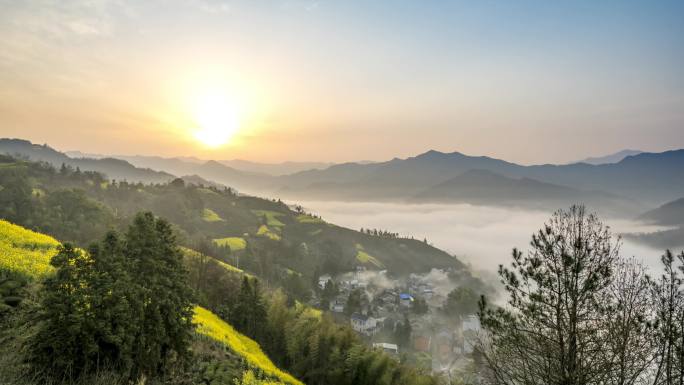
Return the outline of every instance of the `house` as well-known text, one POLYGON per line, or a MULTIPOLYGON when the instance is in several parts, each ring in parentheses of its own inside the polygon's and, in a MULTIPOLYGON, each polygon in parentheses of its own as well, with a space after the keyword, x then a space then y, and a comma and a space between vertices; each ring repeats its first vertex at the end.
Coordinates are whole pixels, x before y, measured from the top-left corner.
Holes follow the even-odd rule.
POLYGON ((332 277, 328 274, 324 274, 326 275, 321 275, 318 279, 318 284, 321 289, 324 289, 325 287, 328 282, 332 281, 332 277))
POLYGON ((377 325, 377 321, 375 318, 365 315, 357 313, 353 313, 350 320, 352 329, 359 333, 364 334, 370 336, 375 334, 378 329, 377 325))
POLYGON ((400 300, 400 302, 399 300, 401 306, 408 308, 410 307, 412 302, 413 302, 413 297, 409 294, 405 293, 401 293, 399 296, 400 300))
POLYGON ((396 344, 384 343, 373 343, 373 347, 378 349, 382 349, 383 351, 391 354, 398 355, 398 347, 396 344))

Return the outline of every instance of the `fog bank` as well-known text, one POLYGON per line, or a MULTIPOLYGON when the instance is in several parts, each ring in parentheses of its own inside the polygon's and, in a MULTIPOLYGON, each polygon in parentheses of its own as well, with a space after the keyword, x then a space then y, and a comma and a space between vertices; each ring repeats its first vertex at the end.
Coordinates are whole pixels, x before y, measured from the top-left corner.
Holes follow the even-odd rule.
MULTIPOLYGON (((496 270, 499 264, 508 264, 513 246, 527 251, 533 233, 542 227, 553 212, 462 204, 447 205, 437 204, 412 205, 408 204, 352 202, 310 201, 300 203, 310 212, 321 215, 327 221, 357 230, 361 228, 376 228, 413 236, 418 239, 426 238, 433 245, 455 255, 472 266, 475 271, 481 270, 486 275, 496 270)), ((657 250, 623 240, 622 254, 626 256, 634 256, 644 261, 647 266, 659 268, 659 260, 663 250, 657 250)), ((653 226, 648 226, 629 220, 609 218, 601 215, 601 219, 610 227, 614 233, 653 231, 661 228, 653 226)))

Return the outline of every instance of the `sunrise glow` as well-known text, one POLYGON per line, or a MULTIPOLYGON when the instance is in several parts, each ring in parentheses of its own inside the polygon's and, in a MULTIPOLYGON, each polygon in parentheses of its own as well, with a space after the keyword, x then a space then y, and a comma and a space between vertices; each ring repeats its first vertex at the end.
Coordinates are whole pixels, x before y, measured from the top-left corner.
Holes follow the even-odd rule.
POLYGON ((218 90, 211 90, 198 96, 194 103, 193 110, 194 119, 197 126, 192 129, 194 133, 194 137, 204 145, 213 148, 227 144, 240 128, 240 120, 238 103, 225 92, 218 90))

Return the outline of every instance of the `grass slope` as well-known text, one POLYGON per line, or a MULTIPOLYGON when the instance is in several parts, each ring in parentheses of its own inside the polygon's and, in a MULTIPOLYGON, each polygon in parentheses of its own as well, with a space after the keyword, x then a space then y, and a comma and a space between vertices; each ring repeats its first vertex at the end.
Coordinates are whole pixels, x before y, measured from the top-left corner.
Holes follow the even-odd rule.
POLYGON ((260 371, 270 377, 274 378, 287 384, 296 385, 305 385, 289 374, 277 368, 268 357, 262 351, 258 343, 243 335, 238 332, 230 325, 209 311, 201 307, 195 307, 195 313, 193 320, 197 327, 197 332, 223 344, 230 349, 245 359, 250 366, 260 371))

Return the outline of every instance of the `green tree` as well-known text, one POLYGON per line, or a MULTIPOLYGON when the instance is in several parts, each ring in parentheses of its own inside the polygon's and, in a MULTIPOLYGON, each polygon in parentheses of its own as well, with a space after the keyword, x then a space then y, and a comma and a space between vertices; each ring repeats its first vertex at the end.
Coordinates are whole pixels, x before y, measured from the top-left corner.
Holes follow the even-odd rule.
POLYGON ((56 273, 45 280, 42 292, 42 310, 40 316, 42 323, 32 342, 31 358, 34 364, 47 375, 69 380, 77 378, 83 373, 95 369, 98 350, 97 343, 94 339, 94 320, 89 307, 90 289, 88 283, 92 278, 91 260, 79 249, 66 242, 51 260, 51 265, 56 268, 56 273))
POLYGON ((326 281, 325 285, 321 293, 321 307, 326 310, 330 307, 330 302, 336 297, 339 291, 333 279, 326 281))
POLYGON ((96 327, 98 351, 98 360, 103 363, 109 368, 115 369, 125 377, 129 377, 134 366, 133 348, 136 342, 135 337, 140 321, 139 314, 142 304, 137 297, 138 291, 138 285, 132 280, 127 268, 127 261, 123 251, 123 243, 115 232, 109 232, 101 243, 92 245, 89 250, 92 272, 89 278, 91 291, 92 315, 96 323, 96 327))
POLYGON ((171 369, 171 363, 182 365, 190 355, 188 348, 192 330, 192 309, 190 291, 178 248, 168 223, 148 213, 138 214, 123 241, 114 233, 108 233, 101 243, 92 245, 87 253, 68 244, 61 247, 51 263, 57 271, 45 281, 41 293, 43 307, 40 327, 32 341, 32 359, 37 368, 54 378, 75 379, 104 367, 116 370, 122 377, 135 379, 141 376, 157 376, 171 369))
POLYGON ((449 292, 444 305, 444 310, 448 315, 456 317, 460 319, 465 316, 476 313, 478 310, 478 304, 479 298, 472 289, 464 286, 461 286, 449 292))
POLYGON ((683 281, 682 272, 684 272, 684 252, 676 256, 668 249, 661 259, 663 271, 660 277, 651 281, 651 297, 654 304, 655 316, 654 323, 656 327, 655 341, 657 366, 653 383, 670 385, 682 383, 684 379, 684 293, 682 289, 683 281))
POLYGON ((416 314, 425 314, 428 312, 429 308, 425 299, 421 298, 416 298, 412 305, 412 309, 411 310, 416 314))
POLYGON ((130 263, 132 280, 141 286, 137 297, 142 305, 140 329, 137 336, 135 356, 139 374, 154 374, 163 372, 169 368, 168 364, 174 360, 187 358, 190 353, 188 349, 193 330, 192 319, 192 294, 187 282, 187 272, 184 267, 181 253, 176 243, 175 237, 169 223, 162 219, 157 219, 150 211, 137 214, 126 234, 125 254, 130 263))
MULTIPOLYGON (((32 204, 32 189, 25 171, 18 165, 11 167, 0 167, 0 198, 0 217, 15 223, 29 226, 33 224, 31 220, 35 210, 32 204)), ((0 163, 8 163, 14 160, 11 158, 0 156, 0 163)))
POLYGON ((395 330, 395 334, 398 345, 404 348, 411 346, 411 340, 412 328, 409 320, 407 315, 404 315, 404 320, 400 323, 396 325, 395 330))
POLYGON ((545 227, 532 237, 531 250, 527 256, 514 248, 512 269, 500 267, 499 273, 509 297, 508 308, 490 308, 482 298, 479 315, 482 326, 488 333, 488 340, 480 346, 490 371, 490 378, 494 384, 525 384, 572 385, 605 383, 611 372, 612 360, 606 349, 606 321, 610 316, 609 292, 614 265, 618 257, 619 244, 613 241, 610 231, 595 215, 586 213, 584 207, 573 206, 567 211, 557 211, 545 227))
POLYGON ((361 291, 357 289, 350 291, 347 302, 344 309, 345 314, 350 315, 354 313, 360 312, 362 308, 363 295, 361 291))
POLYGON ((261 340, 264 335, 266 326, 266 311, 265 306, 261 297, 258 280, 249 278, 244 275, 241 287, 234 306, 231 311, 231 317, 230 318, 231 324, 244 334, 256 340, 261 340))

